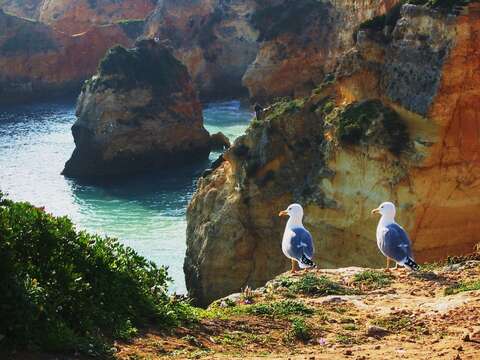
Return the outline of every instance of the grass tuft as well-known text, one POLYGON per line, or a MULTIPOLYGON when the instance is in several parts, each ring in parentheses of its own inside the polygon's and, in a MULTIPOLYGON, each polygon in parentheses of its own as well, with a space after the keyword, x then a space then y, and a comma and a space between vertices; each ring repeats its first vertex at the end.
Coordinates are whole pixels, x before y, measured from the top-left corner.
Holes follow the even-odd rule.
POLYGON ((392 275, 383 272, 372 270, 365 270, 361 272, 354 275, 353 283, 357 285, 363 287, 371 288, 375 289, 385 287, 391 284, 393 277, 392 275))
POLYGON ((294 339, 299 340, 305 342, 311 339, 312 337, 312 329, 310 325, 302 318, 294 318, 291 323, 291 327, 287 335, 288 340, 289 339, 294 339))
POLYGON ((300 293, 307 295, 319 296, 338 295, 352 295, 357 293, 357 291, 343 286, 331 280, 324 276, 319 277, 315 275, 311 274, 306 274, 296 281, 290 284, 289 287, 292 291, 300 293))
POLYGON ((303 303, 292 300, 287 300, 283 301, 263 304, 256 304, 245 308, 245 312, 250 314, 257 315, 265 316, 282 317, 287 317, 293 315, 310 315, 314 313, 314 309, 303 304, 303 303))
POLYGON ((452 295, 468 291, 480 290, 480 280, 476 280, 476 281, 465 282, 461 282, 455 285, 447 287, 444 291, 444 295, 452 295))

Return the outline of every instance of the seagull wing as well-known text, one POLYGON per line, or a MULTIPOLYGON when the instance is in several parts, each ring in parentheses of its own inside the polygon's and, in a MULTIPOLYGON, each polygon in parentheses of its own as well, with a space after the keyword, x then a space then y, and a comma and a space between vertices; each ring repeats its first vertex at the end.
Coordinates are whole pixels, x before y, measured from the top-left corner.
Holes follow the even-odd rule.
POLYGON ((308 267, 314 265, 312 261, 313 256, 314 252, 313 239, 310 233, 304 228, 293 228, 291 232, 295 235, 291 237, 291 241, 290 254, 292 258, 296 259, 301 267, 308 267))
POLYGON ((407 234, 405 230, 399 225, 394 223, 387 226, 381 235, 381 238, 379 243, 380 249, 385 255, 393 259, 398 263, 402 263, 408 258, 412 257, 411 247, 411 243, 407 234))

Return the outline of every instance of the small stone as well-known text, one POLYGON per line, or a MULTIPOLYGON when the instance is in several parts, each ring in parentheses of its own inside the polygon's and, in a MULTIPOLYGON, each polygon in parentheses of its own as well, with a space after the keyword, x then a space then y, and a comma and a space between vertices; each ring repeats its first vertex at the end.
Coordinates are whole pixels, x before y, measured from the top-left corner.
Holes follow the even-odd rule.
POLYGON ((344 355, 349 356, 353 355, 353 354, 352 350, 348 349, 344 351, 344 355))
POLYGON ((470 335, 469 334, 465 334, 462 338, 463 341, 468 342, 471 340, 470 337, 470 335))
POLYGON ((378 338, 384 337, 390 333, 387 329, 378 326, 372 325, 371 325, 367 328, 366 335, 368 336, 378 338))
POLYGON ((380 345, 376 345, 374 348, 376 350, 378 350, 382 347, 380 345))

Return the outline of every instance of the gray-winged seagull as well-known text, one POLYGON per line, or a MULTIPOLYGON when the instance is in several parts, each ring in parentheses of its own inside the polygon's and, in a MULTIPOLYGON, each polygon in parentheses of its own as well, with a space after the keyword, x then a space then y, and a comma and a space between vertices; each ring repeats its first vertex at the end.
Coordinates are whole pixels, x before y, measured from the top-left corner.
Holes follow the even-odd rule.
POLYGON ((419 266, 413 259, 411 248, 411 243, 407 233, 400 225, 395 222, 396 209, 394 204, 390 202, 383 202, 377 209, 372 210, 372 214, 377 213, 382 214, 377 227, 376 234, 378 248, 387 259, 387 270, 390 264, 390 259, 393 259, 396 263, 395 269, 399 264, 411 270, 419 270, 419 266))
POLYGON ((304 227, 302 222, 303 216, 303 209, 301 205, 297 204, 290 204, 287 209, 280 212, 278 216, 289 216, 285 229, 282 241, 282 250, 286 257, 291 258, 292 267, 291 271, 296 272, 295 263, 296 261, 301 269, 315 267, 313 260, 312 262, 314 251, 313 240, 309 231, 304 227))

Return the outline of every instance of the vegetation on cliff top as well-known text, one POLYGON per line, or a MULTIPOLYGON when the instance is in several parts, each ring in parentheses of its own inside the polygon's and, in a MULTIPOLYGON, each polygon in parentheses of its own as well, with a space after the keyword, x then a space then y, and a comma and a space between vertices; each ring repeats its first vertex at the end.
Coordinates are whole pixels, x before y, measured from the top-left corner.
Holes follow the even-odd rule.
POLYGON ((337 118, 337 136, 340 142, 345 144, 358 145, 364 143, 373 143, 387 147, 393 153, 397 155, 403 150, 407 148, 409 143, 409 135, 407 127, 403 121, 395 111, 383 105, 381 101, 377 100, 367 100, 365 101, 355 102, 346 106, 340 113, 337 118))
POLYGON ((150 87, 156 95, 168 94, 181 89, 182 83, 188 75, 186 67, 178 60, 173 55, 170 50, 156 43, 152 40, 142 40, 132 49, 126 49, 119 45, 111 48, 100 62, 98 70, 98 76, 87 81, 85 85, 91 85, 93 90, 100 88, 110 88, 116 91, 126 91, 131 90, 137 87, 150 87))
POLYGON ((0 334, 5 335, 1 345, 19 349, 25 348, 42 349, 48 351, 77 351, 104 356, 110 353, 110 341, 116 339, 126 339, 136 334, 136 327, 150 323, 158 327, 170 327, 193 318, 191 309, 187 302, 172 299, 167 292, 168 276, 165 268, 159 268, 116 240, 76 231, 71 221, 65 217, 55 217, 27 203, 18 203, 5 199, 0 193, 0 273, 2 278, 0 282, 0 334))

